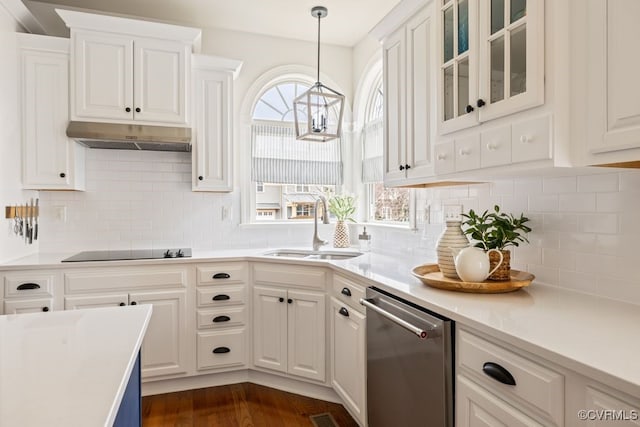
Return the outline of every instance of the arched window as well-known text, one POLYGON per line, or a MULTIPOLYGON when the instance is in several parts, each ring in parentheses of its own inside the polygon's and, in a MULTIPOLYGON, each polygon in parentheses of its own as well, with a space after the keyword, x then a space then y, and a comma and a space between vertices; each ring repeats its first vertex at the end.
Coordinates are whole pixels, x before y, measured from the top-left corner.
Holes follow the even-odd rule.
POLYGON ((308 89, 312 83, 296 80, 281 81, 265 88, 253 106, 251 126, 251 179, 256 185, 254 221, 275 220, 299 220, 313 218, 315 200, 319 194, 334 193, 337 185, 342 185, 343 173, 340 140, 334 140, 325 143, 295 140, 293 109, 293 100, 308 89))
POLYGON ((368 216, 370 221, 398 222, 409 223, 409 204, 411 195, 410 190, 401 188, 385 188, 383 184, 383 132, 384 128, 383 117, 383 105, 384 97, 381 73, 374 81, 370 88, 365 109, 362 137, 362 181, 365 185, 369 209, 368 216))

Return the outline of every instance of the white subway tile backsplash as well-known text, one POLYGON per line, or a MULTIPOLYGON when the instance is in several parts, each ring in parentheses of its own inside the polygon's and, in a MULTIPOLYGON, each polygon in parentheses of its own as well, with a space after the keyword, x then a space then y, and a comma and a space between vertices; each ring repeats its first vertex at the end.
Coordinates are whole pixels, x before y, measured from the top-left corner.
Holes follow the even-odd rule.
POLYGON ((543 178, 543 193, 552 193, 556 194, 563 193, 575 193, 577 189, 577 177, 556 177, 552 178, 543 178))
POLYGON ((578 192, 617 192, 619 189, 619 176, 616 172, 611 174, 602 174, 582 176, 577 177, 578 192))
POLYGON ((595 193, 579 193, 577 194, 559 194, 559 212, 596 212, 596 197, 595 193))
MULTIPOLYGON (((613 171, 605 173, 572 177, 502 179, 489 183, 415 190, 420 210, 430 205, 430 222, 419 221, 419 231, 368 225, 374 250, 398 256, 414 254, 429 262, 436 260, 435 245, 443 229, 442 206, 446 204, 462 204, 464 211, 492 209, 496 203, 502 211, 529 217, 533 231, 529 236, 530 243, 513 249, 512 268, 533 272, 539 282, 640 304, 640 252, 636 249, 640 236, 640 171, 613 171)), ((185 246, 203 250, 230 248, 308 246, 312 233, 312 225, 248 227, 238 227, 241 206, 239 193, 203 193, 191 191, 191 154, 185 153, 143 152, 110 150, 87 150, 87 192, 40 192, 42 210, 41 223, 40 250, 45 252, 185 246), (56 219, 53 213, 53 206, 67 208, 67 222, 56 219), (232 219, 221 220, 221 206, 230 207, 232 219)), ((321 226, 320 235, 327 240, 332 241, 333 225, 321 226)), ((353 238, 361 227, 353 225, 353 238)))

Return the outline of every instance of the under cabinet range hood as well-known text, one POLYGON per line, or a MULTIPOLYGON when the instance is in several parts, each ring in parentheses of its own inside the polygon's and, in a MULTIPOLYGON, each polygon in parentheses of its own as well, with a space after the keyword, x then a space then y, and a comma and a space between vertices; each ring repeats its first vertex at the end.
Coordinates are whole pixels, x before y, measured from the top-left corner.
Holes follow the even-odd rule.
POLYGON ((106 123, 70 121, 66 131, 68 137, 90 148, 161 151, 187 152, 191 151, 191 129, 186 127, 173 127, 106 123))

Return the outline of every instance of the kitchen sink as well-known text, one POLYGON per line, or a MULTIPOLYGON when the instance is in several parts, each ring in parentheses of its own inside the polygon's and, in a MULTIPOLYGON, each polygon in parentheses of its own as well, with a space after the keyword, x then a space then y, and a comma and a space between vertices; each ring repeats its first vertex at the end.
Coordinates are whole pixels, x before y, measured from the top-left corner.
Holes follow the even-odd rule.
POLYGON ((286 258, 326 260, 341 260, 350 259, 362 255, 362 252, 352 251, 321 251, 305 250, 283 249, 274 250, 266 252, 262 255, 286 258))

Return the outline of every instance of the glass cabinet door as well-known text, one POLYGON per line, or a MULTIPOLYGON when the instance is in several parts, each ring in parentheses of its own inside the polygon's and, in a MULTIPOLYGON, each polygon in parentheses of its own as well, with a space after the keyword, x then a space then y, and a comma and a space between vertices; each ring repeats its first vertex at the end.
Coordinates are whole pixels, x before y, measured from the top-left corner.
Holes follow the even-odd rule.
POLYGON ((439 113, 440 133, 446 133, 472 126, 477 123, 477 115, 475 111, 475 99, 477 95, 477 66, 476 62, 477 54, 477 0, 440 0, 440 15, 439 38, 440 42, 439 113))
POLYGON ((480 28, 481 36, 480 59, 480 76, 479 97, 476 103, 479 107, 479 120, 485 121, 529 108, 544 103, 544 53, 543 0, 481 0, 480 5, 480 28))

